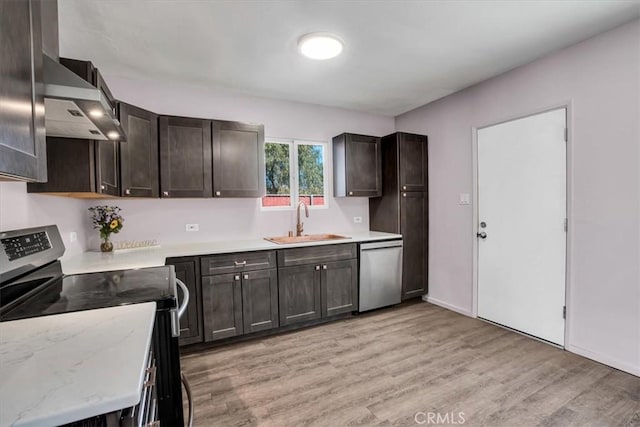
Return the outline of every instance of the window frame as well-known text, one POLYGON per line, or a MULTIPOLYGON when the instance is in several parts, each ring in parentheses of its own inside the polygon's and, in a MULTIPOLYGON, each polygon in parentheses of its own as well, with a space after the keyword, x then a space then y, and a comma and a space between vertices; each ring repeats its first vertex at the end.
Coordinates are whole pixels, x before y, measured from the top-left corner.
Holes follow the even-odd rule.
MULTIPOLYGON (((299 188, 298 145, 316 145, 322 147, 323 165, 323 187, 324 205, 308 205, 309 210, 315 210, 328 209, 329 205, 329 196, 328 192, 329 186, 328 151, 328 143, 325 141, 320 141, 297 139, 277 138, 265 137, 265 148, 267 143, 271 143, 284 144, 289 146, 290 198, 291 203, 287 206, 264 206, 262 203, 262 198, 260 198, 260 207, 262 211, 290 211, 295 210, 298 205, 299 199, 299 188)), ((266 165, 262 172, 266 184, 266 165)), ((265 189, 265 197, 267 195, 265 189)))

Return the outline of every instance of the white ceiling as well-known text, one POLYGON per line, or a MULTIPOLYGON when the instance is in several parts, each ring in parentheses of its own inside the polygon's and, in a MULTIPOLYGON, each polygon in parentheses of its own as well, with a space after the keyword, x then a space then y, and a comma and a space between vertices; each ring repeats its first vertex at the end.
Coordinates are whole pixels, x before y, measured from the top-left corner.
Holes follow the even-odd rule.
POLYGON ((636 18, 640 17, 640 1, 570 0, 482 1, 267 1, 118 0, 59 0, 61 56, 92 60, 106 74, 131 78, 165 80, 234 90, 252 95, 339 107, 392 116, 400 114, 636 18), (299 56, 295 42, 301 35, 314 31, 330 31, 340 35, 346 42, 344 54, 332 60, 316 61, 299 56))

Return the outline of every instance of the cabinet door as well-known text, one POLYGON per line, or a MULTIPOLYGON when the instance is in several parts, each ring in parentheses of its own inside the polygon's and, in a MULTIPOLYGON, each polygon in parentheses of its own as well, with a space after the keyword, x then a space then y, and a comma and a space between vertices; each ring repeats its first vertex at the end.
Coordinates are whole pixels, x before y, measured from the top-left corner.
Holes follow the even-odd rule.
POLYGON ((398 137, 400 164, 400 185, 402 191, 427 191, 427 136, 421 135, 399 133, 398 137))
POLYGON ((303 266, 287 267, 279 269, 279 282, 278 286, 279 294, 280 325, 283 326, 320 318, 321 314, 321 270, 320 265, 301 265, 303 266))
POLYGON ((346 165, 347 187, 347 196, 377 197, 381 195, 382 182, 381 175, 381 138, 369 136, 352 134, 347 134, 346 145, 346 165))
POLYGON ((400 209, 401 221, 401 233, 403 237, 403 299, 420 296, 427 292, 427 248, 428 241, 427 198, 425 192, 402 192, 400 209))
POLYGON ((3 104, 12 108, 0 108, 0 174, 32 181, 46 181, 47 177, 45 128, 44 115, 44 99, 37 89, 42 79, 42 60, 40 26, 40 9, 39 2, 21 1, 0 1, 0 99, 3 104))
POLYGON ((245 334, 279 327, 278 306, 278 294, 277 269, 269 269, 242 273, 243 326, 245 334))
POLYGON ((160 184, 162 197, 212 197, 211 130, 211 121, 205 120, 165 116, 161 116, 159 120, 160 152, 160 184))
POLYGON ((124 131, 127 136, 127 142, 119 142, 121 177, 121 195, 125 197, 159 197, 158 156, 158 116, 154 113, 123 103, 119 103, 119 117, 124 131))
POLYGON ((96 180, 98 187, 96 192, 116 196, 120 196, 119 173, 118 150, 118 141, 93 141, 96 146, 96 180))
POLYGON ((322 294, 322 317, 328 317, 339 314, 357 311, 358 307, 357 259, 339 261, 327 263, 322 265, 322 284, 321 288, 322 294))
POLYGON ((202 278, 203 313, 204 327, 204 339, 208 342, 231 337, 243 335, 241 278, 240 274, 223 274, 225 275, 206 276, 202 278))
MULTIPOLYGON (((203 339, 201 326, 202 320, 200 288, 198 280, 197 269, 197 260, 168 259, 166 265, 173 265, 175 269, 176 277, 186 285, 189 291, 190 300, 186 311, 180 320, 180 345, 184 345, 202 342, 203 339)), ((184 299, 180 288, 178 286, 178 299, 180 303, 184 299)))
POLYGON ((213 184, 215 197, 239 197, 256 198, 261 197, 265 194, 264 163, 264 126, 225 121, 212 121, 213 158, 213 184))

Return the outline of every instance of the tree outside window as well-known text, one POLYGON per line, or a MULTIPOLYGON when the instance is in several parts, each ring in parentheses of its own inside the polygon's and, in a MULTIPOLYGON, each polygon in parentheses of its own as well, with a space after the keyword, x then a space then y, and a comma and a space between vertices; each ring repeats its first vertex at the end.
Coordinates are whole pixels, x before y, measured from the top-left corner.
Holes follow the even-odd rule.
POLYGON ((325 144, 295 141, 275 141, 267 140, 265 144, 265 169, 266 195, 262 200, 262 206, 266 208, 275 207, 292 207, 299 201, 303 201, 310 206, 326 206, 326 195, 325 144))

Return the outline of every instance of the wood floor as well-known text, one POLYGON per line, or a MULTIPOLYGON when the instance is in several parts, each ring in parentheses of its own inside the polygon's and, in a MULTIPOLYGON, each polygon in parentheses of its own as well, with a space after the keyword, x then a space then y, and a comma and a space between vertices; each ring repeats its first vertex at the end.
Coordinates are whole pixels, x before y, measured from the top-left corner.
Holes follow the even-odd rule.
POLYGON ((467 426, 640 426, 640 378, 633 376, 476 319, 472 319, 427 303, 420 302, 374 312, 341 321, 281 335, 227 346, 182 357, 182 365, 194 392, 196 426, 397 426, 460 424, 467 426))

